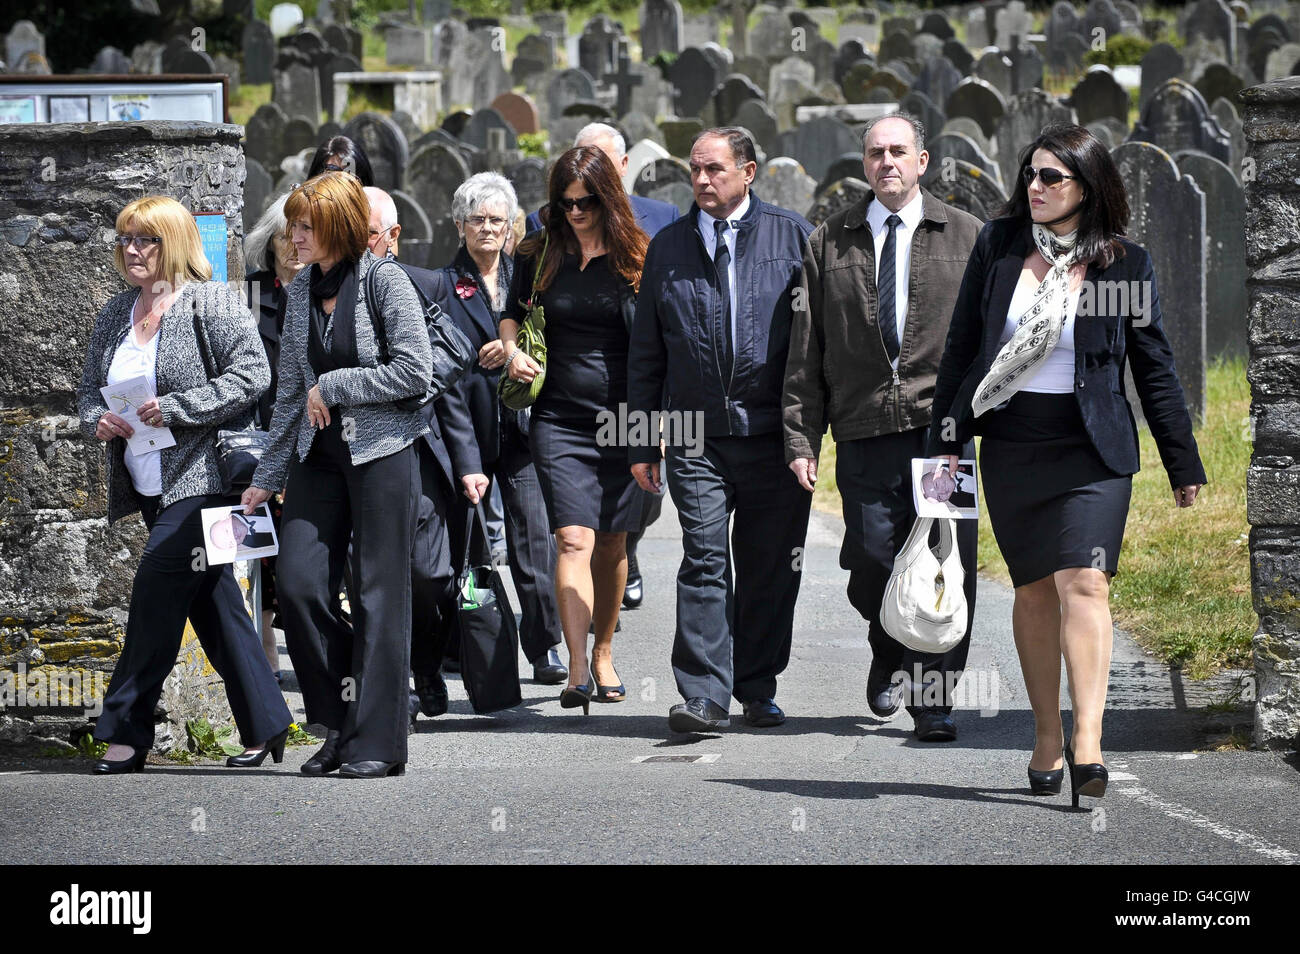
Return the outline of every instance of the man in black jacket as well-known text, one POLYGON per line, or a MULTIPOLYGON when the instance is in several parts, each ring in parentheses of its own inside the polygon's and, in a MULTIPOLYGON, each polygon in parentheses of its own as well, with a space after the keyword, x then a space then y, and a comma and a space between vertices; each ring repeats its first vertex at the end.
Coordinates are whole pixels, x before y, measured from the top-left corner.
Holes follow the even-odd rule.
MULTIPOLYGON (((677 619, 672 662, 679 691, 686 701, 671 708, 668 725, 675 731, 704 731, 729 725, 728 706, 733 695, 742 704, 746 721, 755 726, 778 726, 786 718, 775 702, 776 678, 788 663, 811 496, 801 489, 785 464, 781 426, 781 394, 795 288, 799 286, 803 244, 812 227, 798 214, 765 203, 749 191, 757 170, 753 142, 741 128, 716 128, 700 133, 691 148, 690 163, 695 204, 687 215, 658 232, 647 252, 629 352, 629 417, 657 420, 659 410, 668 411, 666 464, 672 473, 671 490, 683 529, 684 556, 677 579, 677 619), (727 533, 731 511, 735 511, 734 552, 727 533), (701 441, 681 440, 691 430, 701 441)), ((629 449, 632 472, 643 490, 662 493, 656 424, 647 429, 655 437, 629 449)))

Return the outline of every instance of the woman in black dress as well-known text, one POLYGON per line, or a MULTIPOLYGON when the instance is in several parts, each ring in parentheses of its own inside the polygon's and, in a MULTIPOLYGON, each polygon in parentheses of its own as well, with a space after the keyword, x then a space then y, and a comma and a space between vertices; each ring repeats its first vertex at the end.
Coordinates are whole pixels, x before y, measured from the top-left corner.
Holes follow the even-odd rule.
POLYGON ((1073 798, 1104 795, 1107 777, 1100 746, 1112 636, 1108 585, 1117 568, 1131 492, 1131 475, 1139 469, 1137 429, 1125 395, 1124 372, 1126 361, 1171 484, 1175 506, 1190 507, 1206 480, 1168 340, 1163 332, 1152 262, 1146 250, 1125 238, 1129 211, 1123 183, 1108 150, 1080 125, 1050 125, 1021 155, 1017 190, 1000 217, 985 225, 972 252, 955 307, 934 394, 930 453, 948 457, 953 471, 962 442, 982 433, 981 466, 990 520, 1015 586, 1013 631, 1035 720, 1036 739, 1028 775, 1034 794, 1056 794, 1063 781, 1062 759, 1070 765, 1073 798), (1060 661, 1064 656, 1073 712, 1071 742, 1065 745, 1059 702, 1060 661))
POLYGON ((599 148, 581 147, 566 151, 555 164, 549 182, 550 215, 543 230, 526 237, 517 254, 509 299, 498 330, 506 353, 506 372, 515 380, 530 381, 542 369, 515 345, 517 331, 533 296, 544 308, 548 353, 545 380, 533 410, 530 440, 551 527, 557 539, 556 591, 562 627, 570 654, 568 686, 560 698, 564 707, 622 701, 627 695, 612 663, 612 641, 627 575, 625 534, 640 527, 645 497, 627 472, 625 434, 611 441, 597 435, 627 400, 628 332, 648 240, 636 221, 613 163, 599 148), (595 641, 590 665, 586 656, 587 634, 594 620, 595 641))

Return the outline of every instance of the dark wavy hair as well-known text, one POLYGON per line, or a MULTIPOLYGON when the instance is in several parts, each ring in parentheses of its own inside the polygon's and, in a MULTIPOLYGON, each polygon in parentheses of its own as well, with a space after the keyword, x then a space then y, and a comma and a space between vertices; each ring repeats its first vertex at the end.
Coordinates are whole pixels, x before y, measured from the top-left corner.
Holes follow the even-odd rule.
POLYGON ((372 169, 367 156, 361 146, 348 137, 339 135, 328 139, 320 145, 314 155, 308 171, 308 179, 314 178, 327 171, 324 166, 330 157, 339 156, 346 172, 350 172, 360 180, 363 187, 374 187, 374 182, 372 169))
POLYGON ((1011 197, 1000 213, 1003 217, 1012 217, 1027 225, 1032 221, 1028 190, 1023 180, 1023 170, 1030 165, 1033 154, 1040 148, 1052 153, 1071 174, 1078 176, 1083 193, 1078 230, 1078 260, 1106 268, 1125 254, 1119 236, 1126 236, 1130 213, 1125 187, 1109 150, 1087 129, 1079 125, 1062 123, 1045 126, 1039 136, 1021 151, 1011 197))
POLYGON ((548 188, 548 208, 543 229, 528 237, 518 249, 520 257, 535 257, 550 238, 534 290, 538 294, 545 290, 558 272, 565 253, 579 251, 577 238, 559 202, 567 188, 575 181, 581 181, 589 194, 599 196, 603 217, 605 246, 611 269, 638 292, 649 238, 637 222, 615 166, 602 149, 589 146, 571 148, 562 154, 552 168, 548 188))

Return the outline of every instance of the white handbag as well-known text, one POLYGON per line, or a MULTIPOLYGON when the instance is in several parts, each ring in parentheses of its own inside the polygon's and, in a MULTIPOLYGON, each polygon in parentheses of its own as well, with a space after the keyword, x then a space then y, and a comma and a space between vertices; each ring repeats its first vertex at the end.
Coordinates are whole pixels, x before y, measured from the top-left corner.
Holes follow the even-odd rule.
POLYGON ((965 635, 967 624, 967 606, 964 593, 964 572, 955 539, 955 520, 951 518, 918 517, 905 543, 895 559, 894 566, 886 587, 880 611, 880 621, 888 634, 908 648, 924 653, 944 653, 958 643, 965 635), (930 531, 937 518, 940 531, 937 557, 929 545, 930 531))

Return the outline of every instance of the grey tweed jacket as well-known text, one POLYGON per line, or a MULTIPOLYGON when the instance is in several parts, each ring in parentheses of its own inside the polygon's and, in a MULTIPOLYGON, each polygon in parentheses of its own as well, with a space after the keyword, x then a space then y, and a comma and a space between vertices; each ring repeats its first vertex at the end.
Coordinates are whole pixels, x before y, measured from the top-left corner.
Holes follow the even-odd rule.
POLYGON ((292 452, 296 449, 299 460, 306 459, 316 433, 306 414, 307 392, 318 383, 322 400, 329 408, 338 408, 354 466, 376 460, 404 449, 429 430, 422 413, 401 411, 392 402, 423 394, 433 373, 432 354, 420 300, 410 280, 400 268, 387 268, 378 273, 375 304, 384 319, 389 362, 379 363, 372 311, 365 298, 365 275, 378 260, 367 250, 359 262, 355 330, 359 366, 325 372, 317 381, 308 358, 309 308, 309 268, 303 268, 288 287, 286 315, 282 334, 278 386, 270 430, 270 443, 253 477, 253 485, 274 492, 283 492, 292 452))
MULTIPOLYGON (((161 450, 162 508, 187 497, 220 493, 221 483, 216 447, 216 431, 220 425, 237 428, 247 425, 251 408, 270 383, 270 371, 254 319, 239 294, 220 282, 188 282, 161 319, 157 340, 156 387, 164 424, 172 430, 177 446, 161 450), (208 361, 218 376, 209 380, 208 361), (201 351, 197 335, 203 334, 206 343, 201 351)), ((112 298, 96 318, 78 391, 78 408, 82 432, 93 439, 98 420, 108 409, 101 396, 115 352, 130 328, 132 311, 140 291, 135 287, 112 298)), ((126 440, 116 437, 106 443, 108 516, 110 523, 140 509, 140 501, 124 463, 126 440)))

